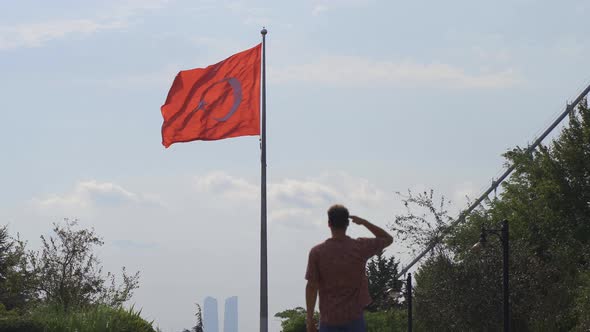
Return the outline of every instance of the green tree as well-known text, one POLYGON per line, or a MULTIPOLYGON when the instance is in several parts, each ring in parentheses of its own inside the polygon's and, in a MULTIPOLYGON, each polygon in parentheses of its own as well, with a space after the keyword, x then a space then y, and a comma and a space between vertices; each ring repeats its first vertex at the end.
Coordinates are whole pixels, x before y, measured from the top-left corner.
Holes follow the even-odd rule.
POLYGON ((299 307, 295 307, 297 308, 285 310, 276 314, 274 316, 282 319, 281 326, 281 332, 306 332, 306 309, 299 307))
POLYGON ((28 257, 29 263, 36 278, 36 286, 41 299, 45 302, 59 305, 67 312, 70 308, 87 306, 93 304, 105 304, 112 307, 117 307, 131 298, 134 289, 138 287, 139 272, 132 275, 127 274, 124 267, 122 271, 122 284, 117 284, 115 275, 109 272, 106 277, 102 275, 102 266, 93 251, 95 247, 103 245, 102 239, 96 235, 93 229, 76 229, 77 222, 66 219, 63 224, 54 224, 53 231, 55 235, 49 237, 41 236, 42 248, 40 252, 29 252, 28 257))
POLYGON ((8 234, 7 228, 8 227, 4 226, 0 228, 0 303, 5 303, 9 301, 8 298, 10 297, 9 292, 7 285, 8 276, 12 271, 15 267, 16 263, 14 258, 13 249, 13 243, 10 238, 8 234))
MULTIPOLYGON (((590 111, 585 100, 569 119, 569 124, 552 143, 540 147, 531 154, 525 153, 526 149, 516 148, 505 154, 508 163, 516 167, 510 178, 505 182, 499 195, 467 218, 466 222, 451 230, 448 237, 427 258, 416 273, 415 297, 417 330, 458 331, 488 331, 501 329, 502 320, 501 305, 502 276, 501 247, 498 238, 490 237, 487 249, 478 254, 469 250, 478 238, 481 226, 494 227, 503 219, 509 219, 511 244, 510 261, 512 328, 521 331, 582 331, 588 327, 588 277, 590 269, 590 151, 590 111)), ((402 223, 401 231, 415 230, 423 216, 410 213, 395 219, 402 223)), ((435 223, 423 241, 428 241, 440 234, 441 223, 435 223)))
POLYGON ((197 310, 195 313, 196 321, 196 325, 191 329, 185 329, 181 332, 203 332, 202 312, 201 307, 197 302, 196 307, 197 305, 197 310))
POLYGON ((15 239, 9 236, 7 225, 0 228, 0 303, 4 306, 6 310, 17 309, 23 309, 30 303, 35 300, 34 281, 34 275, 27 267, 27 263, 25 251, 25 243, 18 238, 15 239))
POLYGON ((373 301, 367 308, 367 310, 372 312, 388 310, 394 307, 397 303, 396 297, 401 292, 402 282, 396 278, 398 271, 398 265, 393 256, 388 258, 384 256, 382 252, 368 262, 367 267, 367 273, 369 285, 369 293, 373 301))

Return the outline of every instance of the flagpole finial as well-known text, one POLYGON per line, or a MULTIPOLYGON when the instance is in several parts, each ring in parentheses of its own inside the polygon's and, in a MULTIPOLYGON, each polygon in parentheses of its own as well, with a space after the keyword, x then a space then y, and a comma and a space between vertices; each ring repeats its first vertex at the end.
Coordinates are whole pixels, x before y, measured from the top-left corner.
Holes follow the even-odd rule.
POLYGON ((263 36, 267 34, 267 30, 264 26, 263 29, 262 28, 261 33, 263 36))

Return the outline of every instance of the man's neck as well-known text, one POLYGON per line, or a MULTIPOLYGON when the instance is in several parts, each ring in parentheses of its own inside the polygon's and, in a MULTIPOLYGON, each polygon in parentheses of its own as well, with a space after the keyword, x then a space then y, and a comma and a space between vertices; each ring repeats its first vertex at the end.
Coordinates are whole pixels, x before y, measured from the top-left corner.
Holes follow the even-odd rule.
POLYGON ((331 229, 332 237, 330 238, 337 239, 342 239, 347 237, 346 232, 345 230, 339 230, 331 229))

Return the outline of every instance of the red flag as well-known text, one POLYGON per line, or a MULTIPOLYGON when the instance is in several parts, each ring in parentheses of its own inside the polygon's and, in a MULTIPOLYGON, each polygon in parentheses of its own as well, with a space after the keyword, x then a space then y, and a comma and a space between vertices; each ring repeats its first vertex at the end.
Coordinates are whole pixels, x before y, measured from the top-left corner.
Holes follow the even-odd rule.
POLYGON ((175 79, 169 92, 165 104, 160 108, 164 119, 162 127, 162 144, 167 147, 176 142, 187 142, 197 140, 215 140, 239 136, 254 135, 260 135, 260 64, 261 44, 252 48, 234 55, 216 64, 203 68, 192 69, 179 72, 175 79))

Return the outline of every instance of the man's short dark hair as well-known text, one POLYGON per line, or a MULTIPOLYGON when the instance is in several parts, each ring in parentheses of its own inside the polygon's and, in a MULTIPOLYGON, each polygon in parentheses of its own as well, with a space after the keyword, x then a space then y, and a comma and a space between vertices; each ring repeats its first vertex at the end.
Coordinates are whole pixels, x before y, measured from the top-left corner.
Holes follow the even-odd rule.
POLYGON ((345 206, 339 204, 331 206, 328 210, 328 222, 330 227, 338 229, 346 229, 349 224, 349 212, 345 206))

